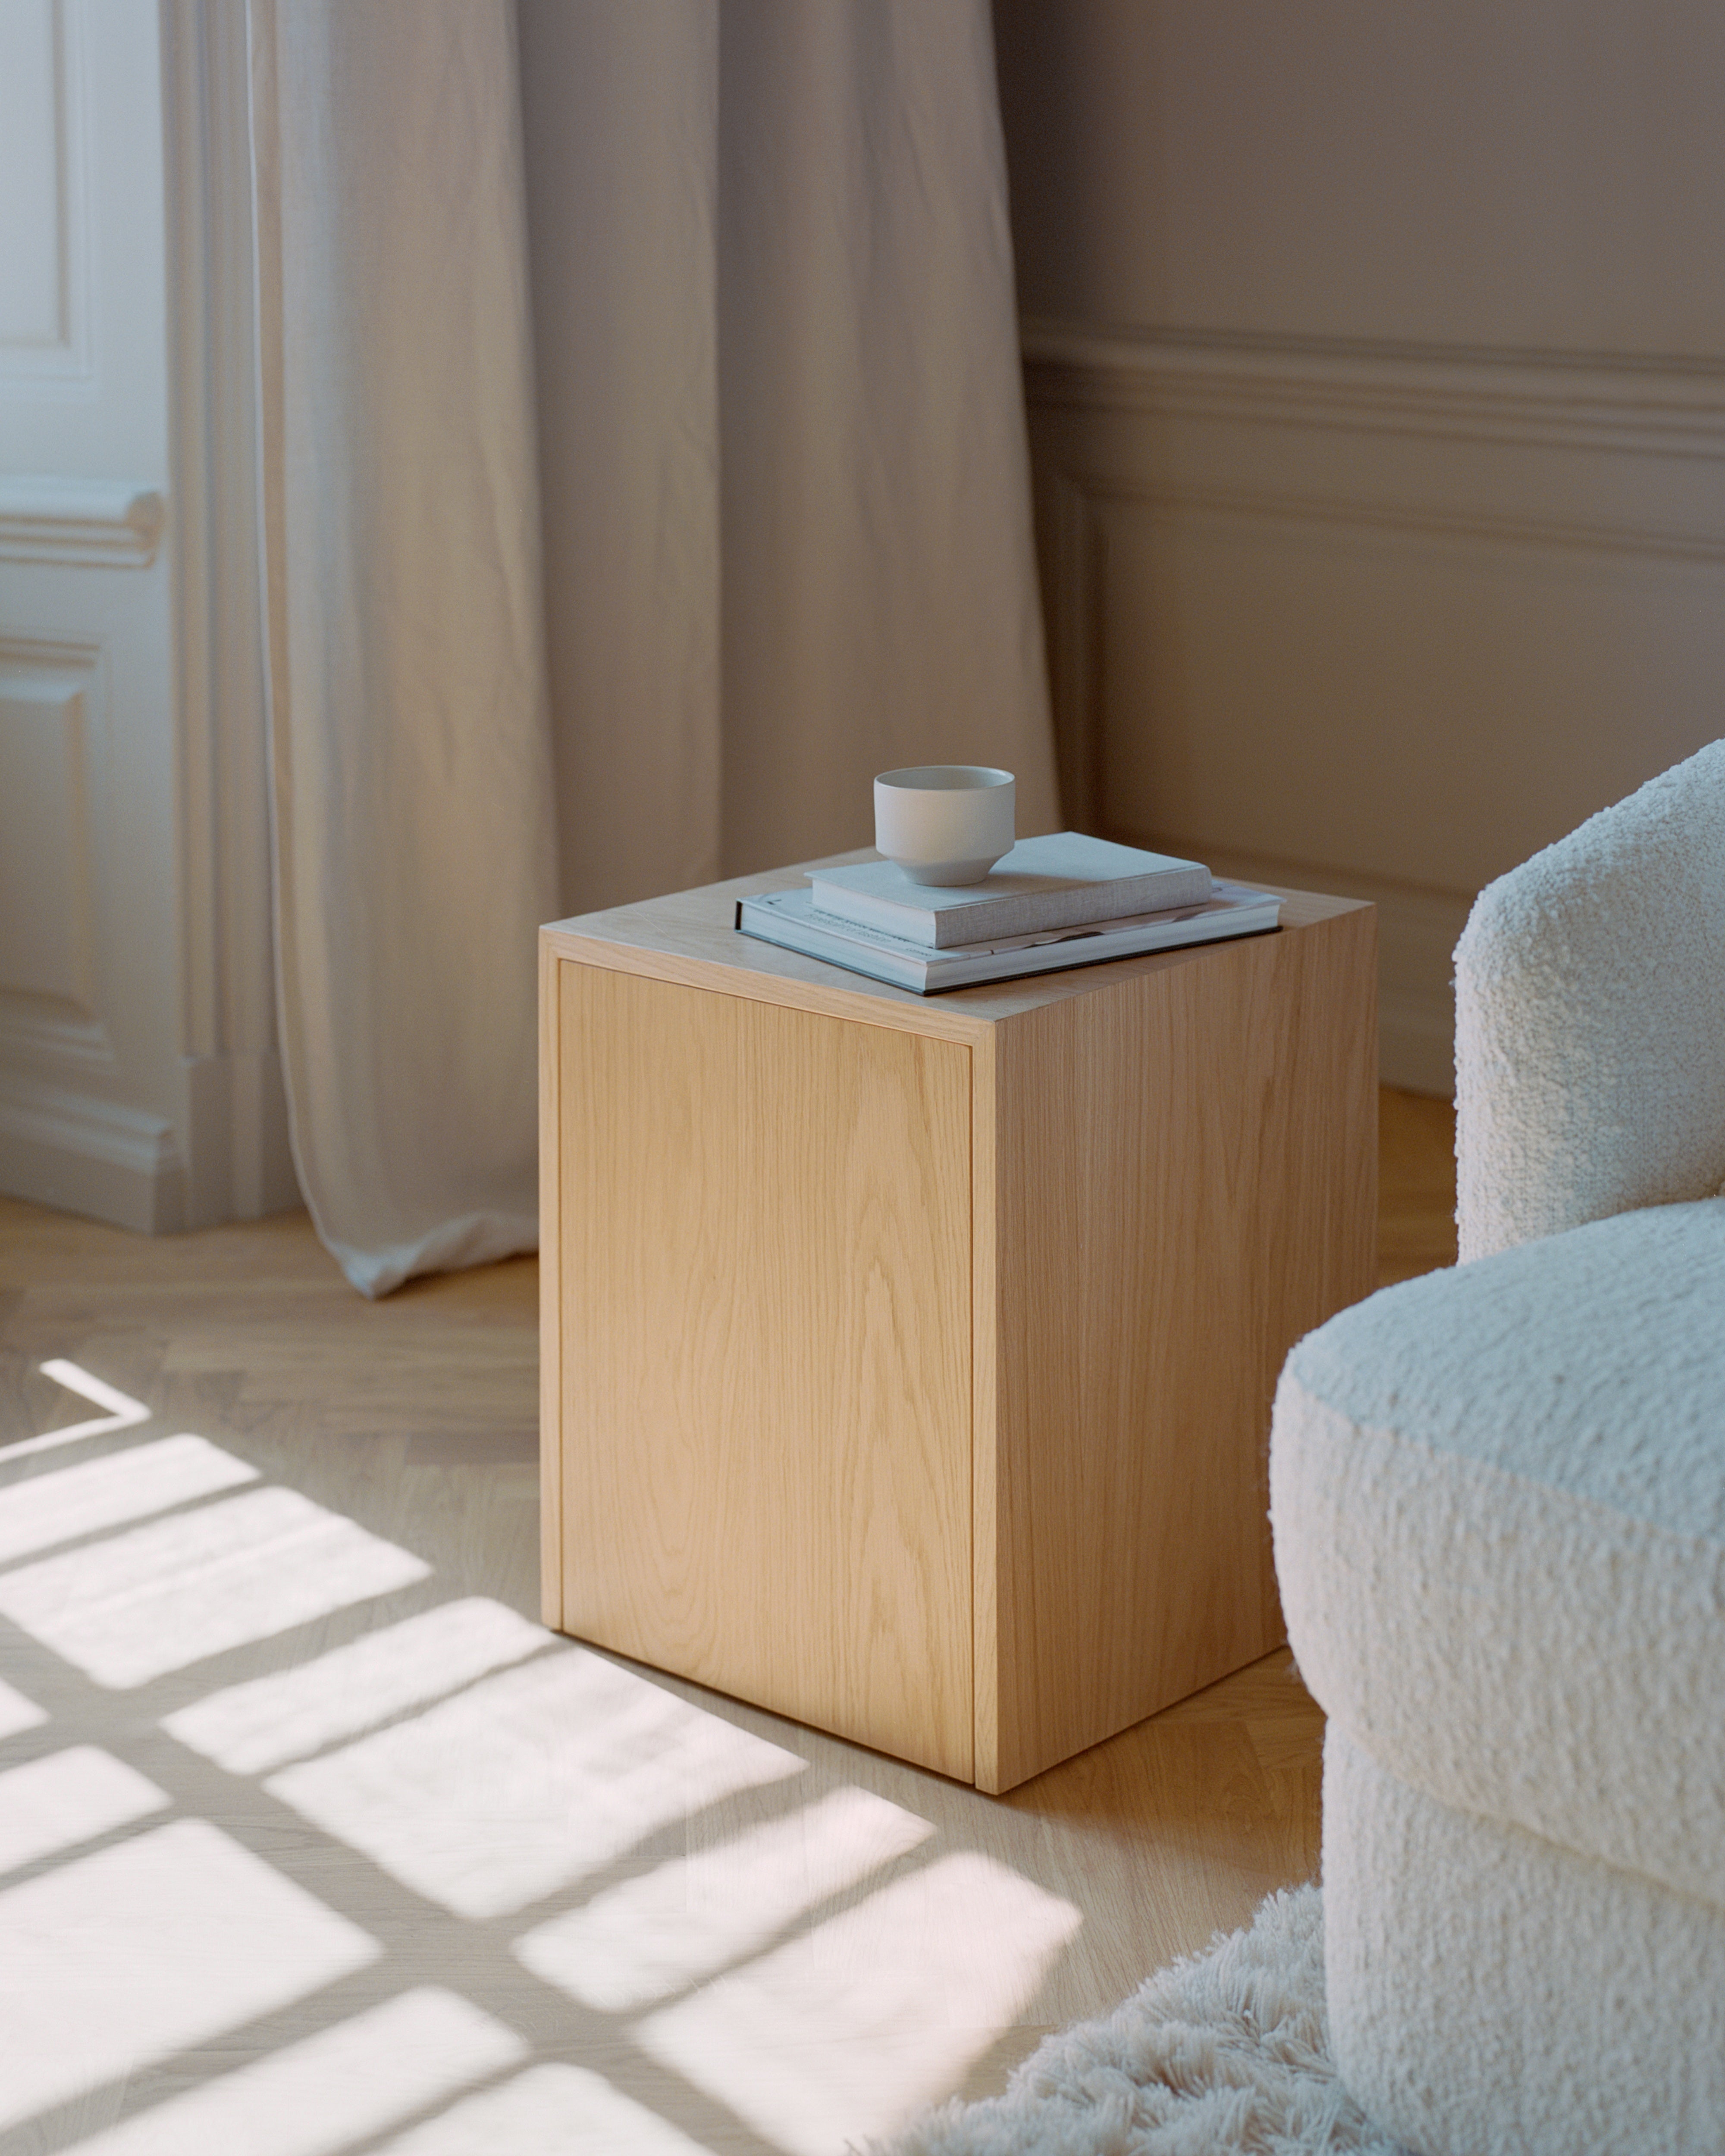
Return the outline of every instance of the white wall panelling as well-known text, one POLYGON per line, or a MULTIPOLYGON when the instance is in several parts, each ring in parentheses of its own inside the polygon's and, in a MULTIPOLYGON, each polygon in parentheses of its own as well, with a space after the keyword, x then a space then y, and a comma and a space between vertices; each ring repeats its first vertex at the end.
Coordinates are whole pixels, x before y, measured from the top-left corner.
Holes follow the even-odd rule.
POLYGON ((0 1025, 6 1004, 60 1006, 80 1025, 95 1017, 94 913, 90 803, 90 706, 100 654, 94 650, 56 649, 0 642, 0 1025))
POLYGON ((64 565, 147 567, 155 557, 165 521, 167 506, 159 490, 125 482, 60 478, 33 475, 0 475, 0 559, 64 565))
POLYGON ((0 62, 35 54, 34 67, 0 90, 0 118, 18 117, 39 168, 59 173, 56 208, 38 178, 30 215, 54 217, 64 278, 59 367, 36 363, 52 342, 0 347, 0 1189, 152 1231, 198 1225, 297 1203, 275 1043, 251 396, 249 171, 244 12, 219 0, 0 0, 0 62))
POLYGON ((79 379, 89 373, 89 254, 86 211, 85 118, 86 111, 82 72, 83 8, 65 0, 0 0, 0 376, 19 380, 79 379))
POLYGON ((74 569, 49 563, 8 568, 0 629, 0 1189, 151 1232, 185 1224, 184 1158, 177 1116, 175 1031, 161 953, 172 927, 172 890, 158 871, 165 840, 164 791, 153 767, 172 738, 167 723, 170 647, 163 629, 161 562, 153 570, 74 569))
POLYGON ((1121 836, 1199 854, 1220 870, 1373 897, 1382 907, 1384 1073, 1390 1081, 1443 1092, 1450 1086, 1450 950, 1480 885, 1719 732, 1725 572, 1725 369, 1364 346, 1303 339, 1175 337, 1027 322, 1024 338, 1040 534, 1068 814, 1121 836))
MULTIPOLYGON (((161 158, 160 32, 156 0, 0 0, 0 196, 15 158, 33 169, 0 214, 19 249, 57 264, 56 324, 49 333, 0 338, 0 470, 9 475, 47 474, 90 480, 129 480, 142 489, 167 487, 165 282, 161 158), (40 25, 50 28, 54 64, 18 64, 41 48, 40 25)), ((11 284, 12 256, 0 251, 7 272, 0 285, 11 284)))

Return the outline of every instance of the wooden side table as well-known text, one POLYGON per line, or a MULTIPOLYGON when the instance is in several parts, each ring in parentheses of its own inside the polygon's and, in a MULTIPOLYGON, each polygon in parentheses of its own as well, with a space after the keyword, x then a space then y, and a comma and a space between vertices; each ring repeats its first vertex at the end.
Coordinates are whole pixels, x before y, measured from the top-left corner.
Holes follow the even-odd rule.
POLYGON ((552 1627, 997 1793, 1260 1656, 1284 1638, 1267 1534, 1266 1450, 1271 1391, 1291 1342, 1375 1285, 1375 915, 1368 905, 1289 892, 1275 933, 922 998, 735 933, 735 898, 801 880, 793 868, 554 924, 542 932, 542 1433, 544 1614, 552 1627))

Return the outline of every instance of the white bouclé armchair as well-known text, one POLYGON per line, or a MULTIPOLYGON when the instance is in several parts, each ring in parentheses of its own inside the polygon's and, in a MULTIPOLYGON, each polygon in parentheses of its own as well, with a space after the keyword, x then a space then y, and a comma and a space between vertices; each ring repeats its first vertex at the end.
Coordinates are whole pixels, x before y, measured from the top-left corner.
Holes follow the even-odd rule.
POLYGON ((1275 1552, 1291 1637, 1303 1677, 1326 1711, 1323 1874, 1330 2039, 1342 2077, 1374 2122, 1423 2156, 1717 2156, 1725 2148, 1725 742, 1713 744, 1485 891, 1456 951, 1460 1265, 1379 1293, 1307 1337, 1288 1359, 1276 1398, 1271 1464, 1275 1552))

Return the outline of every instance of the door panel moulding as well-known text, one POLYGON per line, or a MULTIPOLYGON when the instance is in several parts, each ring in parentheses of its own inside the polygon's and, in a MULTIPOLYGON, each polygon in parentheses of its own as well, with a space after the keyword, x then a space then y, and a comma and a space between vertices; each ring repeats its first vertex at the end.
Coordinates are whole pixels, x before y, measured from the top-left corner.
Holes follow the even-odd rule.
POLYGON ((0 316, 0 397, 87 396, 95 367, 91 344, 90 118, 86 50, 88 0, 16 0, 0 30, 0 70, 27 86, 8 113, 14 121, 0 141, 0 192, 13 212, 0 228, 0 253, 9 263, 9 305, 0 316))
POLYGON ((196 1227, 298 1205, 276 1045, 254 427, 249 76, 245 12, 196 0, 127 0, 130 42, 117 45, 91 0, 21 0, 0 26, 0 69, 20 38, 34 57, 27 95, 38 280, 29 294, 28 347, 0 336, 0 418, 50 416, 64 449, 11 448, 0 485, 0 562, 8 563, 0 665, 0 793, 8 767, 30 783, 10 814, 0 798, 0 891, 8 834, 26 904, 8 906, 0 944, 0 1189, 151 1233, 196 1227), (161 224, 141 180, 160 144, 161 224), (125 172, 105 128, 130 146, 125 172))
POLYGON ((167 502, 161 490, 128 481, 8 475, 0 476, 0 560, 68 567, 105 568, 146 567, 155 561, 167 520, 167 502))

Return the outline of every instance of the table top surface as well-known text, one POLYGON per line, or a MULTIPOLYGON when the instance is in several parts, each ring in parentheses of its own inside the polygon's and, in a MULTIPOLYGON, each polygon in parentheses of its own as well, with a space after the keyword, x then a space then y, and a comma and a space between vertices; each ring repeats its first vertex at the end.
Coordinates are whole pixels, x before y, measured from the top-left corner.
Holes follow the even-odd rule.
MULTIPOLYGON (((540 933, 546 956, 572 959, 952 1039, 970 1039, 999 1021, 1070 997, 1101 993, 1127 978, 1213 959, 1243 939, 1226 939, 922 996, 743 934, 733 926, 737 899, 799 886, 810 868, 880 858, 871 849, 863 849, 545 924, 540 933)), ((1284 900, 1278 935, 1307 928, 1341 914, 1369 911, 1368 901, 1263 886, 1284 900)))

